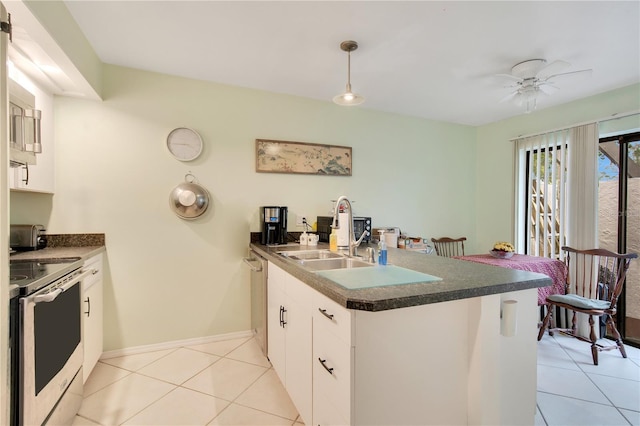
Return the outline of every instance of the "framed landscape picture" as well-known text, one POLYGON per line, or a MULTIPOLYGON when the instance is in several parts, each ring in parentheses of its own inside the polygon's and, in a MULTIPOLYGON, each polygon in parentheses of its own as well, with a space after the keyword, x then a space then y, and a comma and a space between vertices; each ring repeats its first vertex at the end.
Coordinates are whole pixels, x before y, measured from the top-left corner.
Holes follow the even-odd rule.
POLYGON ((352 176, 352 147, 309 143, 256 139, 256 172, 271 173, 284 173, 341 176, 352 176))

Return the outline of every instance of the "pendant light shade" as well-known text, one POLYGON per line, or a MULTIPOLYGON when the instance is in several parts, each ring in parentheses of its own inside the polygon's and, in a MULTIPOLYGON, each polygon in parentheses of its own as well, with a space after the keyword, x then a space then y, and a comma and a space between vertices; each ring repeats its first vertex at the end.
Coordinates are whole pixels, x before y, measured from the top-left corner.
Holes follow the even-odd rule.
POLYGON ((356 50, 358 46, 357 42, 348 40, 350 41, 343 41, 340 45, 341 50, 347 52, 348 56, 348 69, 346 89, 344 93, 338 95, 333 98, 333 102, 339 105, 346 106, 353 106, 358 105, 363 103, 365 99, 361 96, 352 92, 350 80, 350 55, 352 51, 356 50))

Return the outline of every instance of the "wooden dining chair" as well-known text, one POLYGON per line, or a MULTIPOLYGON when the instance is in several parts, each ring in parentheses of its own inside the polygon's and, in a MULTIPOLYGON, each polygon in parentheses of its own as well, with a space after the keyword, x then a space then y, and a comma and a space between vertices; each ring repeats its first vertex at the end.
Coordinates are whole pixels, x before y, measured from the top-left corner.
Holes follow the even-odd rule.
POLYGON ((546 302, 547 313, 539 330, 538 341, 540 341, 547 327, 550 336, 557 331, 591 344, 592 357, 594 365, 598 365, 598 352, 619 349, 623 358, 627 358, 626 352, 614 320, 616 314, 617 302, 623 287, 627 271, 632 260, 638 257, 637 253, 619 254, 603 249, 597 249, 579 250, 566 246, 561 248, 565 254, 565 263, 567 267, 566 294, 554 294, 547 297, 546 302), (571 323, 571 328, 561 328, 554 325, 553 312, 555 307, 561 307, 573 312, 571 323), (604 339, 606 332, 606 325, 608 324, 615 339, 615 345, 603 345, 597 343, 594 316, 599 318, 600 337, 604 339), (589 338, 584 337, 578 334, 576 324, 578 312, 588 315, 590 328, 589 338))
POLYGON ((441 238, 431 238, 435 249, 438 256, 448 257, 459 256, 464 256, 464 241, 466 241, 466 237, 455 238, 443 237, 441 238))

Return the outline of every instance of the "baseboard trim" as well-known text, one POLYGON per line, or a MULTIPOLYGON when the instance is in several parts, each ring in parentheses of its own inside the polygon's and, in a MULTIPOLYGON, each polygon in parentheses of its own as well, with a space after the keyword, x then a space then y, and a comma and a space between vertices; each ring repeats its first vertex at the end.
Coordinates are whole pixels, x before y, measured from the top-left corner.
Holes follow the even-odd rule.
POLYGON ((224 334, 204 337, 194 338, 182 340, 165 342, 154 344, 126 348, 103 352, 100 357, 100 359, 106 359, 129 355, 162 350, 178 348, 184 346, 189 346, 227 340, 251 337, 254 335, 251 330, 224 334))

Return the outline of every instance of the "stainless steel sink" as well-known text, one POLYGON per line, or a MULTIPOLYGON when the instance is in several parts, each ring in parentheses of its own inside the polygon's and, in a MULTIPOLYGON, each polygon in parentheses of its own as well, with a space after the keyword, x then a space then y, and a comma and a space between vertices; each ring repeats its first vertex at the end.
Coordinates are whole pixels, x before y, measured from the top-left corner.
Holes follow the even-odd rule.
POLYGON ((299 260, 327 259, 338 258, 343 258, 343 255, 326 250, 303 250, 299 251, 282 251, 277 253, 290 259, 299 260))
POLYGON ((322 248, 321 250, 280 251, 278 254, 296 263, 305 269, 313 271, 340 269, 368 267, 373 266, 376 264, 366 262, 360 258, 350 258, 342 254, 329 251, 322 248))
POLYGON ((307 260, 298 261, 300 264, 307 269, 314 271, 338 269, 370 267, 375 265, 358 259, 343 257, 338 258, 307 260))

